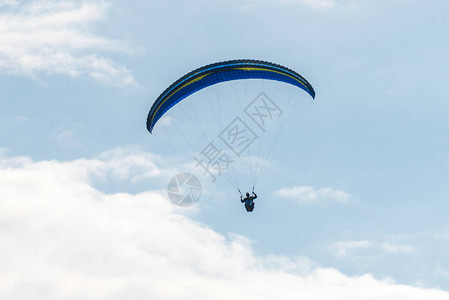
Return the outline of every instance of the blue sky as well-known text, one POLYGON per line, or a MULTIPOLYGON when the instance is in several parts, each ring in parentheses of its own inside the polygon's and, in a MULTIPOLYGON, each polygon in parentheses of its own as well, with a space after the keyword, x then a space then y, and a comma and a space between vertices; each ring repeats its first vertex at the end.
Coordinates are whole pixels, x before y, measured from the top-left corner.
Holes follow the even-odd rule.
POLYGON ((449 266, 447 258, 449 247, 448 197, 449 159, 449 126, 446 82, 449 66, 448 19, 449 4, 442 1, 265 0, 261 1, 0 1, 0 155, 1 255, 6 258, 0 274, 2 299, 22 299, 30 294, 42 299, 95 298, 118 298, 131 294, 137 298, 168 299, 268 297, 270 291, 282 298, 302 297, 344 299, 449 299, 449 266), (194 172, 191 148, 171 148, 147 132, 144 124, 151 104, 168 85, 189 71, 206 64, 236 58, 262 59, 286 65, 304 75, 313 85, 318 95, 295 128, 289 128, 279 140, 259 183, 256 211, 249 216, 238 201, 238 193, 223 179, 214 184, 201 176, 205 191, 194 207, 181 209, 169 204, 165 189, 170 179, 179 172, 194 172), (256 291, 247 291, 238 283, 244 276, 253 283, 256 291), (179 280, 176 288, 170 287, 171 277, 179 280), (114 288, 107 293, 100 287, 114 284, 114 288), (193 288, 208 285, 200 292, 193 288))

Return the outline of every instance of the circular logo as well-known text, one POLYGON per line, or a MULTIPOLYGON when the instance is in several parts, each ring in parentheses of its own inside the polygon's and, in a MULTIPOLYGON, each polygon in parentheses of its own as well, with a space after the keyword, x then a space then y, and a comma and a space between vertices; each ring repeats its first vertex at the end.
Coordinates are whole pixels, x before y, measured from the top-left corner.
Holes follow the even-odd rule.
POLYGON ((173 177, 170 181, 168 185, 167 190, 168 196, 171 202, 178 206, 185 207, 191 206, 198 201, 201 196, 202 192, 202 188, 201 184, 199 180, 196 176, 189 173, 180 173, 173 177))

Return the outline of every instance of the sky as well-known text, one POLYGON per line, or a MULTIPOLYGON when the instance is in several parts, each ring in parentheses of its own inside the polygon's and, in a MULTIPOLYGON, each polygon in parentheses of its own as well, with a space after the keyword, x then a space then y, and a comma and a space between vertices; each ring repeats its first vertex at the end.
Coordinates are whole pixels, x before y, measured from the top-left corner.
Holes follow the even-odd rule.
MULTIPOLYGON (((0 0, 0 229, 0 299, 12 299, 190 299, 449 299, 449 223, 447 219, 449 166, 449 110, 447 86, 449 63, 448 3, 444 1, 392 0, 324 0, 92 1, 30 1, 0 0), (222 175, 214 183, 195 166, 194 157, 205 141, 190 137, 195 147, 188 146, 181 137, 169 138, 162 133, 178 122, 193 122, 178 109, 161 124, 161 135, 148 133, 145 124, 149 108, 164 89, 187 72, 210 63, 241 58, 261 59, 287 66, 309 79, 317 94, 312 102, 301 89, 293 96, 310 104, 299 111, 285 109, 283 132, 276 139, 256 187, 256 209, 249 215, 240 203, 238 191, 222 175), (170 202, 166 188, 173 176, 185 172, 197 175, 203 187, 200 199, 192 207, 178 207, 170 202)), ((258 83, 234 84, 232 89, 210 88, 206 97, 219 93, 225 99, 233 89, 249 104, 260 91, 276 100, 288 87, 258 83)), ((248 156, 235 161, 243 192, 252 189, 246 176, 248 156)), ((202 110, 200 96, 195 103, 205 128, 219 130, 212 114, 202 110)), ((231 105, 219 106, 220 115, 244 114, 231 105)))

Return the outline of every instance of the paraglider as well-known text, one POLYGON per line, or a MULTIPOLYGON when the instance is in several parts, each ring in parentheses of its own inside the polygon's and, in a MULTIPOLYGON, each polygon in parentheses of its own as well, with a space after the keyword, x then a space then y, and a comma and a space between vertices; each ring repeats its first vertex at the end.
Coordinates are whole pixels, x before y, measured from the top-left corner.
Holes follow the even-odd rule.
POLYGON ((245 207, 247 212, 251 212, 253 211, 255 206, 254 199, 258 198, 257 197, 257 194, 253 191, 251 196, 249 192, 246 193, 246 197, 244 199, 242 195, 240 195, 240 199, 241 203, 245 203, 245 207))
MULTIPOLYGON (((205 174, 212 175, 211 170, 215 170, 220 177, 222 170, 231 169, 233 177, 231 183, 238 190, 239 183, 230 156, 232 152, 236 157, 241 158, 245 150, 249 163, 249 169, 253 186, 252 194, 247 193, 245 198, 241 195, 240 199, 248 212, 253 212, 255 204, 253 200, 257 198, 254 187, 259 178, 260 170, 266 165, 265 161, 280 131, 277 131, 273 142, 266 147, 266 153, 262 151, 262 142, 268 140, 259 137, 251 127, 250 120, 263 132, 265 132, 265 116, 270 116, 270 121, 274 112, 279 116, 283 114, 281 108, 262 91, 256 99, 250 102, 246 107, 241 102, 241 98, 248 100, 246 89, 243 97, 224 97, 226 101, 218 101, 218 105, 214 104, 209 100, 208 104, 214 115, 223 111, 223 105, 229 112, 232 102, 238 103, 240 116, 235 117, 233 121, 226 127, 221 123, 223 118, 216 116, 214 120, 208 119, 206 126, 201 126, 201 122, 204 118, 205 105, 196 109, 192 108, 193 113, 189 122, 180 125, 180 131, 175 119, 172 127, 177 129, 184 139, 186 126, 190 126, 193 132, 199 134, 206 138, 208 144, 199 154, 200 158, 194 157, 197 165, 202 167, 205 174), (220 149, 209 138, 205 132, 216 122, 220 124, 220 133, 215 133, 224 143, 224 149, 220 149), (255 167, 252 165, 250 149, 250 145, 256 140, 260 141, 255 167), (252 112, 249 104, 256 104, 252 112), (198 116, 197 111, 204 113, 198 116), (241 148, 234 147, 237 143, 241 148), (255 172, 259 166, 259 173, 255 172), (258 105, 256 100, 263 104, 258 105), (264 115, 261 111, 267 112, 264 115), (267 154, 264 158, 262 154, 267 154), (194 126, 198 125, 198 129, 194 126)), ((230 81, 245 80, 254 84, 250 79, 262 79, 258 81, 275 81, 284 83, 302 89, 314 99, 315 92, 312 86, 303 76, 289 68, 281 65, 265 61, 248 59, 242 59, 214 63, 196 69, 188 73, 173 83, 160 94, 153 104, 147 116, 146 125, 148 131, 153 134, 158 121, 177 104, 197 95, 196 93, 211 86, 215 86, 221 83, 230 81)), ((183 107, 183 111, 197 101, 189 100, 183 107)), ((286 107, 284 111, 289 112, 290 107, 286 107)), ((186 139, 191 146, 195 144, 186 139)), ((278 89, 283 90, 282 86, 278 89)))

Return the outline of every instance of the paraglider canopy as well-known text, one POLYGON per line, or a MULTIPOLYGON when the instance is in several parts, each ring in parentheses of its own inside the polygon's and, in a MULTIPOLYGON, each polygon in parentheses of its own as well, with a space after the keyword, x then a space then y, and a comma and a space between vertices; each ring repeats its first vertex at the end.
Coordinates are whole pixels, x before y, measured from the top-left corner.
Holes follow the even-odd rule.
POLYGON ((211 64, 194 70, 185 75, 168 87, 157 99, 152 106, 147 118, 147 130, 151 133, 158 120, 172 107, 185 98, 194 93, 209 86, 222 82, 243 79, 263 79, 281 81, 298 87, 304 90, 313 98, 315 97, 315 91, 309 82, 302 76, 296 72, 286 67, 269 62, 257 60, 243 59, 241 60, 233 60, 211 64))

